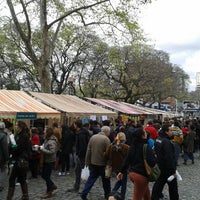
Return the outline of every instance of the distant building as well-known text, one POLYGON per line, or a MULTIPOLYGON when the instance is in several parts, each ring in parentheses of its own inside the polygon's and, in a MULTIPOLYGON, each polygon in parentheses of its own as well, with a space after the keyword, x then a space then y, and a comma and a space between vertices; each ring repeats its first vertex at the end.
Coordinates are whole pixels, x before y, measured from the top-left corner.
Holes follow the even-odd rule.
POLYGON ((167 98, 161 102, 161 105, 165 106, 168 110, 168 111, 173 110, 175 110, 177 105, 177 101, 176 98, 172 97, 169 97, 167 98))
POLYGON ((196 75, 196 88, 199 89, 200 89, 200 72, 197 72, 196 75))

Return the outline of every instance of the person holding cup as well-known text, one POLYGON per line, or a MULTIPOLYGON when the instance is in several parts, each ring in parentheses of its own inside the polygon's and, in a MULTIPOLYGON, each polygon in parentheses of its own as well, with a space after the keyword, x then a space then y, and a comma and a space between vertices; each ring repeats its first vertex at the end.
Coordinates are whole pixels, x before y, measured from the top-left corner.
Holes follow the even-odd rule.
POLYGON ((43 152, 43 156, 44 156, 43 160, 42 175, 41 173, 42 178, 46 181, 46 188, 47 186, 46 193, 40 197, 43 199, 50 198, 53 196, 53 191, 57 189, 57 187, 54 183, 51 178, 51 174, 55 164, 56 160, 56 156, 58 144, 58 140, 57 139, 55 135, 54 137, 54 133, 52 128, 46 128, 44 132, 45 137, 44 144, 38 147, 38 145, 34 145, 34 149, 38 149, 43 152))

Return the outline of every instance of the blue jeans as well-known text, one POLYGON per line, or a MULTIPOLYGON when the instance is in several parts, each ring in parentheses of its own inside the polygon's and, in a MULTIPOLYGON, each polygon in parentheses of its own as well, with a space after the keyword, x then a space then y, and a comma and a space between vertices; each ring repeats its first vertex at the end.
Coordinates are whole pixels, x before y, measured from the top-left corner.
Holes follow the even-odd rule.
POLYGON ((178 165, 178 161, 180 153, 180 145, 176 143, 174 143, 175 157, 175 161, 176 167, 178 165))
POLYGON ((125 199, 126 190, 127 186, 127 174, 123 174, 123 176, 122 180, 120 180, 116 181, 112 190, 112 192, 117 192, 120 187, 121 187, 121 193, 122 199, 125 199))
POLYGON ((81 194, 86 197, 89 192, 98 178, 99 178, 100 175, 102 180, 104 192, 104 196, 107 198, 111 190, 110 178, 109 180, 109 178, 105 178, 105 166, 101 166, 91 165, 90 168, 90 174, 88 179, 81 194))
POLYGON ((185 163, 188 159, 192 159, 190 160, 194 161, 194 157, 193 152, 187 153, 188 152, 184 152, 184 159, 185 163))
POLYGON ((51 174, 55 164, 55 162, 52 162, 48 163, 44 163, 42 170, 42 175, 41 175, 44 180, 46 181, 47 191, 46 191, 47 193, 51 191, 52 187, 54 184, 52 180, 51 179, 51 174))

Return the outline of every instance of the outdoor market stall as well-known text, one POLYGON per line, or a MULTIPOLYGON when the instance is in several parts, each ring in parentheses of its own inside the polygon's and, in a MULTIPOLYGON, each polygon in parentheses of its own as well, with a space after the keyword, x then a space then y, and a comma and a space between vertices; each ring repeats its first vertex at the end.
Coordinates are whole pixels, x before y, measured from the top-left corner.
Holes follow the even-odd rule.
POLYGON ((45 125, 51 124, 55 121, 60 121, 61 114, 60 112, 49 107, 36 100, 29 95, 25 92, 24 91, 4 90, 0 90, 0 119, 3 120, 7 119, 12 121, 14 122, 17 120, 27 120, 30 124, 30 120, 33 120, 42 119, 47 121, 43 123, 45 125))
POLYGON ((135 119, 133 120, 137 121, 142 119, 141 118, 142 116, 150 114, 150 112, 141 110, 134 108, 127 104, 121 103, 123 102, 118 102, 113 100, 103 99, 91 98, 87 98, 87 100, 91 102, 96 104, 96 105, 104 107, 108 109, 110 109, 116 112, 118 112, 118 115, 120 115, 125 123, 129 118, 135 119))
POLYGON ((92 104, 76 96, 69 95, 65 95, 51 94, 45 93, 29 92, 30 96, 31 95, 38 100, 55 109, 60 111, 62 114, 62 119, 63 123, 71 124, 74 120, 74 119, 79 118, 86 122, 91 119, 92 120, 103 121, 110 118, 115 118, 117 117, 117 113, 101 107, 92 104))
POLYGON ((123 120, 123 121, 127 121, 128 118, 134 118, 135 121, 141 120, 145 120, 147 121, 151 119, 161 119, 161 120, 165 117, 171 117, 171 113, 167 112, 161 110, 149 108, 144 107, 131 104, 123 102, 118 102, 113 100, 103 99, 91 98, 87 98, 88 101, 93 103, 99 106, 101 106, 105 108, 110 109, 116 112, 118 112, 118 114, 122 116, 123 120))

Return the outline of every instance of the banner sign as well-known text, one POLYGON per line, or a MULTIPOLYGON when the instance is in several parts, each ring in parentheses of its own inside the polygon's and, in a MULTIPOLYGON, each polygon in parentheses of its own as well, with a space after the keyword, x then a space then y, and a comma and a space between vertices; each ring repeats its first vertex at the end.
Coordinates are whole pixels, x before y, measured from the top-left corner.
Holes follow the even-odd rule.
POLYGON ((16 119, 22 119, 20 120, 25 119, 37 119, 37 113, 33 112, 17 112, 16 115, 16 119))

